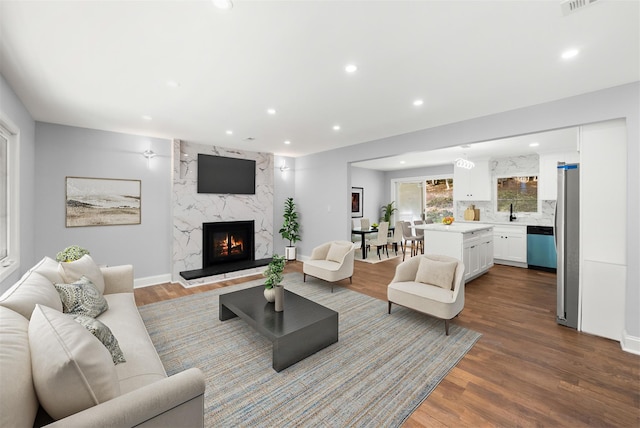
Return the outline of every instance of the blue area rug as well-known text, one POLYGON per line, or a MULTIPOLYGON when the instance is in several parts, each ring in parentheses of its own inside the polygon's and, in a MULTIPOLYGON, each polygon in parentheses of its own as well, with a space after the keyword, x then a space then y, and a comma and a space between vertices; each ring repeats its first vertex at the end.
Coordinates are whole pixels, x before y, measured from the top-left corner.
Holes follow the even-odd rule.
POLYGON ((205 426, 212 427, 326 426, 331 427, 362 426, 400 426, 467 352, 480 337, 479 333, 451 324, 450 336, 445 336, 443 321, 394 305, 391 316, 387 314, 387 302, 336 286, 331 294, 329 284, 311 277, 303 283, 301 274, 286 274, 284 284, 288 290, 339 312, 339 341, 279 373, 272 369, 272 344, 238 317, 221 323, 218 319, 218 295, 261 284, 261 280, 139 307, 140 312, 169 376, 194 366, 200 368, 206 375, 205 412, 205 426))

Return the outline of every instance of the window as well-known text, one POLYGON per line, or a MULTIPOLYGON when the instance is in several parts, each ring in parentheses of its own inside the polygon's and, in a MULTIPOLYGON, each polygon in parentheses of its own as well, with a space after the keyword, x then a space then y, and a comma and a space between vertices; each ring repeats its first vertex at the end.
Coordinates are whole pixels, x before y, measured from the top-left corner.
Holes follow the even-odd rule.
POLYGON ((17 133, 8 131, 16 127, 3 128, 3 121, 0 119, 0 282, 6 278, 19 267, 19 241, 18 232, 19 228, 18 197, 18 152, 17 133))
POLYGON ((9 185, 8 140, 4 133, 0 133, 0 262, 3 262, 8 256, 8 205, 9 185))
POLYGON ((497 208, 497 212, 509 212, 512 206, 514 212, 538 212, 538 176, 511 176, 505 177, 497 178, 496 182, 497 208))
POLYGON ((440 223, 445 216, 453 216, 453 178, 443 178, 441 179, 426 180, 426 220, 431 220, 435 223, 440 223))

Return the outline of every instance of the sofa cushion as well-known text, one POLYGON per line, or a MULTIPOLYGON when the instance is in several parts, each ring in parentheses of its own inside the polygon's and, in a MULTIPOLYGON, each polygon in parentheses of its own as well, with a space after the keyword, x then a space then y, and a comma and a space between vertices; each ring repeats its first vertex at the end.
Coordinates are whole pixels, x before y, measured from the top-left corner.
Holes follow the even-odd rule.
POLYGON ((53 284, 50 280, 38 273, 31 270, 24 274, 22 278, 16 283, 0 297, 0 305, 11 309, 29 319, 33 310, 37 304, 41 304, 62 312, 62 304, 59 296, 53 284))
POLYGON ((84 327, 98 339, 107 349, 110 353, 115 365, 126 362, 125 358, 117 340, 110 329, 99 320, 83 314, 74 314, 76 315, 71 315, 75 321, 84 327))
POLYGON ((452 290, 454 285, 453 282, 454 277, 457 266, 457 262, 453 261, 449 262, 433 260, 427 257, 422 257, 420 261, 415 280, 422 283, 434 285, 445 289, 452 290))
POLYGON ((85 255, 78 260, 71 262, 63 262, 59 264, 60 268, 60 272, 66 283, 72 283, 78 280, 83 276, 87 277, 99 290, 100 294, 104 294, 105 286, 103 274, 92 258, 88 255, 85 255))
POLYGON ((0 306, 0 325, 2 330, 0 336, 0 386, 0 427, 29 427, 33 426, 38 408, 38 400, 33 386, 30 351, 28 335, 29 322, 27 318, 8 308, 0 306))
POLYGON ((108 309, 108 303, 95 285, 87 277, 83 276, 78 280, 70 284, 54 284, 62 302, 64 313, 75 314, 83 314, 94 318, 108 309))
POLYGON ((342 263, 344 256, 351 250, 351 245, 339 244, 335 242, 332 242, 326 257, 326 260, 333 261, 338 263, 342 263))
POLYGON ((41 405, 53 419, 60 419, 116 397, 120 392, 115 366, 107 349, 89 332, 69 316, 45 306, 37 305, 33 312, 28 331, 34 385, 41 405))
POLYGON ((104 295, 108 301, 110 309, 97 318, 110 328, 114 335, 118 340, 119 344, 128 362, 115 366, 119 381, 121 393, 124 394, 167 377, 164 367, 151 340, 137 308, 133 293, 116 293, 104 295))

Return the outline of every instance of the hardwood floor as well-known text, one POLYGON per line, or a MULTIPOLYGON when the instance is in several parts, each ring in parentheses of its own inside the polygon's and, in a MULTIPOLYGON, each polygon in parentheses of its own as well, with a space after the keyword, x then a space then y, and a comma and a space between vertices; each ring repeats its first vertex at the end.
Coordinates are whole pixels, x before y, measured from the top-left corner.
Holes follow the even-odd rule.
MULTIPOLYGON (((405 423, 404 427, 498 426, 502 427, 531 426, 576 427, 581 426, 640 427, 640 357, 622 351, 617 342, 577 332, 555 324, 555 274, 497 265, 486 274, 466 284, 465 309, 452 323, 483 333, 482 338, 436 388, 405 423)), ((382 300, 386 300, 386 287, 392 278, 400 258, 373 265, 356 261, 353 285, 343 280, 340 285, 382 300)), ((135 290, 136 301, 141 305, 261 278, 256 276, 186 290, 178 284, 164 284, 135 290)), ((302 272, 302 262, 289 262, 284 272, 302 272)))

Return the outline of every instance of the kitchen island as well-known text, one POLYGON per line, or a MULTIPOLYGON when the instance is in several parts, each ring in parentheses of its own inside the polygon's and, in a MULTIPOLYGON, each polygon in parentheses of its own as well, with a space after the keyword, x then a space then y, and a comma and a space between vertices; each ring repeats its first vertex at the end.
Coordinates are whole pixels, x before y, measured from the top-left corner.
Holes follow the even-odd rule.
POLYGON ((426 254, 439 254, 457 258, 465 264, 465 281, 467 282, 487 272, 493 265, 493 226, 488 224, 454 223, 448 226, 443 224, 426 224, 413 226, 414 228, 424 230, 424 248, 426 254))

